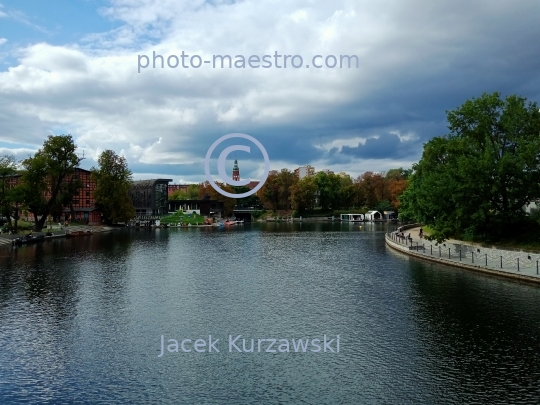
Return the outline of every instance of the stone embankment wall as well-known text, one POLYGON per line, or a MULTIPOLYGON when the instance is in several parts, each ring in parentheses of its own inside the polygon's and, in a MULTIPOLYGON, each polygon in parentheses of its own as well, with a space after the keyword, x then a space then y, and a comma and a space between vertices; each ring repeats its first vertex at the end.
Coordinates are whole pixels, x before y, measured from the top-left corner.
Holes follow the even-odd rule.
POLYGON ((494 275, 536 283, 540 286, 540 276, 537 271, 540 260, 540 254, 521 251, 515 251, 484 247, 462 243, 453 243, 445 242, 438 245, 437 242, 420 239, 415 239, 411 242, 397 236, 394 231, 385 235, 387 245, 392 248, 408 255, 431 261, 494 275))

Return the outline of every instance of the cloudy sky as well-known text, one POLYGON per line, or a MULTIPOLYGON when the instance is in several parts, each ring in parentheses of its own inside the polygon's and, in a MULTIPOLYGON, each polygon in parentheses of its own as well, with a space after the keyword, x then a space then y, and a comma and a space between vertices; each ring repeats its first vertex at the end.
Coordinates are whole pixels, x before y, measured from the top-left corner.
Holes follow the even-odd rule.
MULTIPOLYGON (((469 98, 496 91, 540 101, 539 1, 385 0, 265 0, 251 1, 215 0, 0 0, 0 155, 11 154, 23 160, 38 149, 49 134, 72 134, 84 159, 83 167, 91 168, 102 150, 111 149, 126 156, 135 178, 165 177, 179 183, 204 181, 204 159, 209 146, 221 136, 231 133, 247 133, 260 141, 269 153, 272 170, 310 164, 316 168, 347 172, 355 176, 369 170, 382 171, 401 166, 408 167, 419 159, 424 141, 447 132, 445 110, 454 109, 469 98), (251 56, 278 55, 301 55, 303 66, 279 68, 213 68, 210 63, 194 69, 186 58, 187 67, 168 68, 166 57, 183 53, 210 61, 218 54, 251 56), (324 59, 331 55, 357 55, 359 67, 325 68, 324 59), (139 55, 149 55, 151 63, 153 52, 164 56, 165 65, 138 69, 139 55), (322 55, 323 68, 310 67, 314 55, 322 55)), ((236 152, 243 178, 261 178, 263 164, 260 153, 236 152)), ((215 149, 213 165, 220 152, 215 149)))

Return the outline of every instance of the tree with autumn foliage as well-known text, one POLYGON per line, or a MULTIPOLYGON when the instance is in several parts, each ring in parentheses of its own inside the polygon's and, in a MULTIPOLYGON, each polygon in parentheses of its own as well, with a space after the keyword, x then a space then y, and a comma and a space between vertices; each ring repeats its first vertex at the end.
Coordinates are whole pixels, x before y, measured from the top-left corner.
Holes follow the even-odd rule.
POLYGON ((400 203, 399 198, 403 193, 407 187, 408 183, 408 178, 412 172, 412 169, 406 169, 400 168, 396 169, 392 169, 387 172, 385 178, 387 185, 388 193, 390 201, 394 209, 398 210, 400 203))
POLYGON ((291 209, 291 202, 292 188, 298 181, 297 175, 287 169, 283 169, 278 174, 273 173, 269 175, 263 187, 258 191, 258 196, 264 205, 275 211, 280 209, 285 210, 291 209))

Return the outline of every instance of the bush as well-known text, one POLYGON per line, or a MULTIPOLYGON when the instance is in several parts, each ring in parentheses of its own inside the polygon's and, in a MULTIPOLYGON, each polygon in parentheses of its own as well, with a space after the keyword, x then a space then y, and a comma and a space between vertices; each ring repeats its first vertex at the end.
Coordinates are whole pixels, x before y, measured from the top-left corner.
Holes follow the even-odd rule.
POLYGON ((252 212, 253 220, 257 220, 264 216, 267 212, 264 210, 257 210, 252 212))

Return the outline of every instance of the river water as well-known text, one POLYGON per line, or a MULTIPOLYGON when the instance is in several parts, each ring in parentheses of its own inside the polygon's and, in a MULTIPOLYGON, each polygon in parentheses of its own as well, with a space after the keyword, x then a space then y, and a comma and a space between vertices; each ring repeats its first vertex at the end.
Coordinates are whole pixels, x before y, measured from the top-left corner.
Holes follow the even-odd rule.
POLYGON ((33 246, 0 250, 0 404, 31 403, 64 404, 69 403, 280 404, 535 404, 540 402, 540 288, 413 259, 385 247, 383 224, 270 223, 245 225, 232 229, 126 230, 66 240, 49 241, 33 246), (243 338, 248 350, 254 338, 254 352, 244 352, 243 338), (209 334, 216 350, 208 352, 209 334), (306 353, 297 343, 308 341, 306 353), (259 353, 257 339, 264 339, 259 353), (162 334, 165 344, 163 355, 161 345, 162 334))

